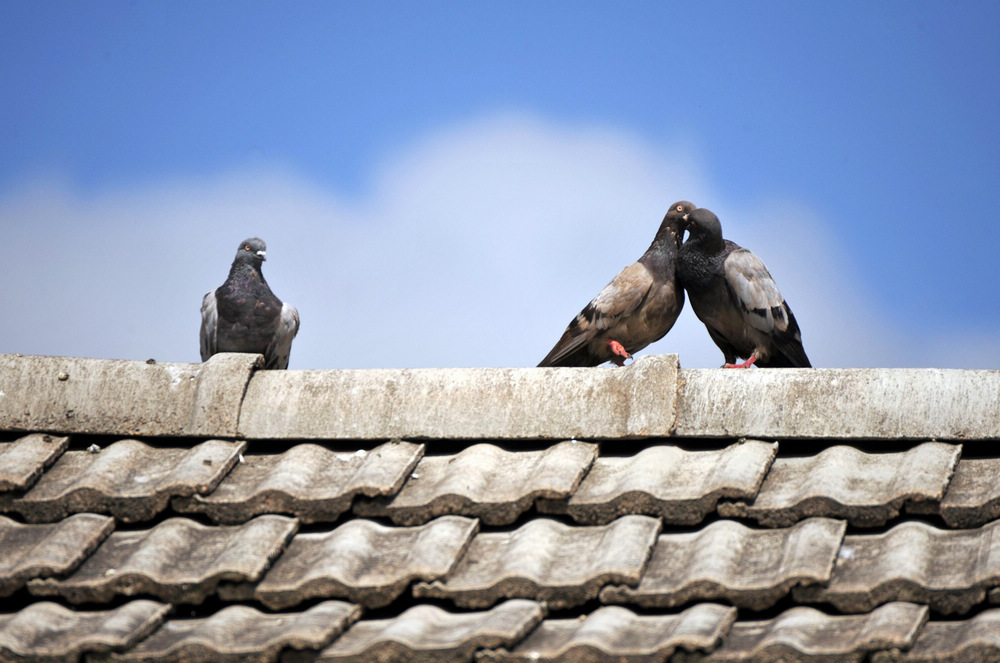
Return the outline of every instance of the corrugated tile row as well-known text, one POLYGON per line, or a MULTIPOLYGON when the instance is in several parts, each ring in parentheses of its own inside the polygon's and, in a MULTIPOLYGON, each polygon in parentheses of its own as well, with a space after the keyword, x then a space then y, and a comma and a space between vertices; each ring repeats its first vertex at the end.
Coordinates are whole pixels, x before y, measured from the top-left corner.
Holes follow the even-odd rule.
POLYGON ((395 494, 410 476, 424 452, 424 445, 394 440, 369 451, 360 450, 355 453, 338 453, 314 444, 299 444, 281 454, 260 454, 246 455, 211 493, 174 498, 173 509, 182 513, 203 513, 216 522, 230 524, 241 523, 263 513, 275 513, 293 515, 305 523, 335 520, 350 509, 355 494, 371 497, 395 494))
POLYGON ((786 526, 806 517, 821 516, 847 519, 850 524, 865 527, 878 526, 897 516, 905 504, 939 502, 945 494, 961 452, 961 446, 928 442, 901 453, 865 453, 848 446, 831 447, 809 457, 776 458, 754 499, 748 503, 719 504, 719 513, 725 517, 749 517, 767 526, 786 526))
POLYGON ((621 607, 603 607, 581 619, 557 619, 545 620, 512 650, 481 651, 476 661, 491 662, 562 662, 619 663, 625 661, 665 661, 676 649, 709 651, 715 648, 729 630, 736 617, 735 608, 711 604, 700 604, 674 615, 639 616, 621 607))
POLYGON ((571 526, 545 519, 535 519, 510 532, 478 532, 478 520, 446 515, 419 527, 390 527, 363 520, 351 520, 328 532, 296 534, 297 520, 275 515, 260 516, 243 525, 208 527, 183 518, 169 519, 148 530, 112 532, 112 519, 94 514, 78 514, 56 524, 26 525, 0 518, 0 544, 20 552, 0 558, 0 589, 7 595, 25 585, 36 596, 60 596, 74 604, 109 601, 118 596, 147 595, 175 603, 200 603, 216 592, 223 600, 256 600, 272 609, 284 609, 312 599, 343 598, 369 609, 388 605, 413 585, 414 596, 446 599, 463 608, 486 608, 508 597, 543 600, 556 609, 578 606, 599 596, 602 601, 665 609, 697 601, 721 599, 752 610, 765 609, 791 592, 796 601, 827 603, 846 613, 865 612, 891 601, 917 601, 945 614, 964 614, 1000 585, 1000 521, 972 530, 942 530, 923 523, 905 522, 883 534, 844 535, 844 521, 812 518, 785 529, 753 529, 731 521, 718 521, 694 533, 660 534, 660 520, 644 516, 624 516, 605 526, 571 526))
POLYGON ((1000 657, 1000 609, 987 610, 966 621, 928 621, 928 606, 893 601, 861 615, 831 615, 806 607, 794 607, 767 621, 736 620, 735 608, 710 603, 696 604, 677 614, 642 615, 611 605, 574 619, 546 619, 546 604, 514 598, 485 611, 457 613, 422 604, 392 618, 363 620, 358 605, 327 600, 300 612, 267 614, 245 606, 228 606, 204 618, 170 617, 170 605, 139 599, 110 610, 77 611, 49 602, 35 603, 14 614, 0 614, 0 660, 77 661, 86 653, 88 661, 278 661, 402 661, 542 661, 609 663, 674 660, 683 661, 761 661, 906 662, 987 661, 1000 657))
POLYGON ((487 611, 461 614, 448 612, 434 606, 420 605, 409 609, 397 617, 388 619, 359 621, 319 654, 316 662, 333 663, 384 663, 429 661, 471 661, 477 649, 511 647, 520 640, 540 622, 545 614, 545 609, 541 604, 523 600, 510 600, 487 611))
MULTIPOLYGON (((369 608, 390 604, 416 580, 415 595, 447 599, 464 608, 483 608, 512 597, 549 601, 557 608, 579 605, 599 595, 604 602, 668 608, 699 600, 723 599, 741 607, 762 610, 793 590, 796 600, 828 603, 845 612, 863 612, 889 601, 920 601, 943 613, 966 613, 1000 584, 1000 556, 990 540, 997 523, 975 530, 941 530, 923 523, 903 523, 883 534, 854 534, 843 539, 844 522, 825 519, 806 520, 788 529, 756 530, 731 521, 719 521, 694 533, 658 535, 661 520, 637 515, 624 516, 605 526, 572 526, 535 518, 513 531, 476 533, 478 522, 464 517, 443 517, 423 528, 388 527, 364 520, 350 520, 330 531, 294 535, 299 521, 269 514, 234 527, 207 527, 183 518, 168 519, 149 530, 111 532, 112 520, 95 514, 81 514, 50 525, 23 525, 7 518, 0 519, 0 538, 20 553, 0 559, 0 593, 9 594, 26 584, 37 595, 59 595, 74 603, 109 600, 112 596, 145 594, 177 603, 199 603, 216 592, 233 600, 252 599, 279 610, 313 598, 343 598, 369 608), (231 550, 245 546, 242 558, 231 550), (452 532, 439 540, 434 532, 452 532)), ((912 459, 924 459, 923 474, 936 477, 951 460, 957 447, 929 442, 903 454, 865 454, 855 465, 870 469, 894 458, 899 466, 912 468, 912 459)), ((732 454, 741 449, 766 451, 771 445, 750 442, 721 451, 732 454)), ((556 451, 592 450, 592 445, 564 443, 556 451)), ((121 441, 126 451, 137 443, 121 441)), ((720 473, 731 463, 719 462, 720 473)))
POLYGON ((489 606, 504 598, 525 598, 543 600, 556 609, 580 605, 596 597, 602 588, 609 583, 637 584, 662 526, 659 520, 644 516, 633 515, 623 517, 607 525, 590 527, 570 526, 546 519, 534 519, 512 532, 486 532, 477 534, 464 555, 444 578, 430 583, 418 583, 414 588, 414 596, 445 598, 464 608, 481 608, 489 606))
POLYGON ((722 599, 739 607, 760 610, 769 607, 788 594, 794 586, 828 582, 847 526, 843 521, 815 518, 803 521, 787 529, 756 530, 732 521, 718 521, 695 533, 661 535, 637 586, 606 586, 599 596, 604 603, 628 603, 650 608, 670 608, 698 600, 722 599))
POLYGON ((277 660, 282 650, 318 650, 329 644, 360 617, 361 609, 357 606, 337 601, 324 601, 300 613, 265 614, 252 608, 243 606, 229 606, 209 617, 196 619, 171 619, 134 647, 123 653, 112 653, 106 659, 133 663, 150 663, 166 661, 210 661, 214 663, 266 663, 277 660))
POLYGON ((33 485, 44 469, 52 464, 68 447, 69 438, 37 433, 27 435, 12 442, 0 442, 0 491, 25 490, 33 485))
POLYGON ((908 663, 966 663, 995 661, 1000 660, 1000 610, 995 609, 983 612, 971 619, 963 621, 939 622, 927 622, 920 631, 912 648, 906 652, 894 651, 879 652, 873 656, 873 663, 886 663, 902 661, 908 663))
POLYGON ((387 516, 398 524, 409 525, 420 524, 443 514, 459 514, 480 518, 486 525, 505 525, 513 522, 540 498, 565 498, 573 493, 597 456, 597 445, 572 440, 553 445, 542 451, 509 452, 489 444, 475 444, 452 456, 425 456, 400 491, 394 497, 370 502, 359 502, 354 509, 361 516, 387 516), (497 481, 497 476, 503 476, 505 481, 497 481))
POLYGON ((79 612, 50 602, 33 603, 17 613, 0 614, 0 659, 76 662, 85 652, 104 652, 127 649, 148 635, 162 623, 171 606, 152 601, 140 600, 130 602, 112 610, 79 612))
POLYGON ((928 617, 928 607, 909 603, 889 603, 865 615, 828 615, 808 607, 791 608, 773 619, 761 621, 736 621, 719 648, 706 657, 694 659, 714 662, 733 661, 752 661, 762 663, 807 660, 822 661, 826 663, 859 663, 876 651, 910 648, 928 617))
POLYGON ((364 520, 350 520, 329 532, 295 534, 299 523, 293 518, 264 514, 242 525, 209 527, 184 518, 171 518, 147 530, 110 532, 110 519, 96 514, 80 514, 54 525, 7 524, 8 535, 47 540, 44 550, 12 565, 3 577, 13 591, 25 583, 35 596, 60 596, 74 604, 109 601, 119 596, 147 595, 175 603, 198 604, 216 593, 224 600, 256 600, 273 609, 283 609, 314 598, 344 598, 370 609, 389 604, 419 579, 413 594, 446 598, 463 607, 487 607, 508 596, 544 600, 554 607, 577 606, 595 597, 609 583, 635 585, 639 581, 660 530, 660 520, 642 516, 625 516, 605 526, 569 526, 543 519, 531 521, 514 531, 477 534, 478 520, 447 515, 417 527, 390 527, 364 520), (55 567, 62 548, 79 551, 55 567), (84 548, 94 548, 103 536, 108 538, 85 559, 84 548), (57 571, 66 577, 43 577, 57 571))
POLYGON ((940 514, 950 527, 974 527, 1000 514, 1000 459, 959 460, 961 445, 927 442, 900 453, 865 453, 848 446, 835 446, 808 457, 777 457, 777 444, 748 440, 717 451, 688 451, 673 445, 652 446, 626 457, 598 456, 596 445, 569 440, 540 451, 509 451, 481 443, 454 455, 424 455, 424 446, 398 440, 354 453, 333 452, 313 444, 299 444, 281 454, 243 454, 247 443, 209 440, 188 449, 150 447, 136 440, 121 440, 101 449, 63 452, 67 438, 31 435, 0 446, 0 458, 11 463, 0 479, 18 487, 0 491, 0 512, 15 514, 31 522, 52 522, 80 512, 107 513, 124 522, 143 522, 164 513, 170 503, 177 513, 203 513, 215 522, 235 525, 267 512, 293 515, 305 523, 335 521, 352 507, 356 516, 389 518, 398 525, 416 525, 448 513, 478 518, 486 525, 508 525, 535 505, 540 512, 566 515, 583 524, 605 524, 624 514, 654 515, 668 524, 695 525, 714 511, 727 518, 750 518, 767 527, 784 527, 809 517, 839 518, 859 527, 881 526, 905 510, 940 514), (46 463, 55 463, 39 475, 46 463))
POLYGON ((272 609, 283 609, 314 598, 344 598, 367 608, 382 607, 392 602, 416 580, 433 580, 446 574, 463 555, 478 528, 477 520, 454 516, 444 516, 421 526, 413 527, 389 527, 363 520, 348 521, 329 533, 304 533, 296 535, 260 583, 220 589, 220 593, 226 600, 255 599, 272 609))
POLYGON ((94 514, 76 514, 55 524, 28 525, 0 516, 0 597, 8 596, 22 587, 29 579, 65 574, 78 567, 114 529, 114 520, 110 517, 94 514))
POLYGON ((238 460, 247 443, 218 440, 208 440, 189 449, 155 448, 135 440, 125 439, 103 448, 95 448, 85 451, 66 451, 23 496, 16 497, 10 494, 0 499, 0 510, 18 514, 30 522, 52 522, 73 513, 86 512, 107 513, 124 522, 149 520, 167 508, 170 498, 211 492, 238 460))
POLYGON ((777 452, 777 444, 757 441, 747 441, 716 451, 687 451, 671 445, 649 447, 630 457, 600 456, 571 497, 561 500, 543 500, 539 505, 540 511, 556 514, 566 514, 583 524, 604 524, 625 514, 644 514, 658 517, 669 523, 690 525, 700 522, 714 510, 720 498, 737 499, 752 499, 756 494, 777 452))
POLYGON ((793 592, 796 599, 805 602, 826 602, 845 612, 865 612, 887 601, 913 601, 928 605, 944 614, 961 614, 985 600, 987 590, 1000 584, 1000 520, 977 529, 965 530, 942 530, 920 522, 903 522, 882 535, 849 535, 845 537, 829 582, 824 585, 796 588, 793 592))
POLYGON ((940 513, 949 527, 964 528, 976 527, 1000 517, 1000 458, 986 458, 984 459, 964 459, 960 460, 944 498, 940 505, 940 513))
POLYGON ((174 603, 200 603, 215 592, 220 583, 254 582, 260 578, 273 560, 280 554, 298 527, 296 519, 274 515, 262 515, 241 526, 205 526, 184 518, 169 519, 148 530, 113 532, 84 563, 65 579, 48 578, 29 580, 28 587, 33 594, 43 596, 61 596, 71 603, 106 602, 118 596, 149 595, 174 603))

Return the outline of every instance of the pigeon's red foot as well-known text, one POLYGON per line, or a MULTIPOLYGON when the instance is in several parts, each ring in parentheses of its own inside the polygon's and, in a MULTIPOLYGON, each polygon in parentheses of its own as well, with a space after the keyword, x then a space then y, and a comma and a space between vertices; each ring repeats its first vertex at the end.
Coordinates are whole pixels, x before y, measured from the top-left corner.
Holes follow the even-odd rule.
POLYGON ((751 355, 751 357, 745 362, 741 364, 732 364, 728 363, 724 364, 723 368, 748 368, 755 363, 757 359, 755 355, 751 355))
POLYGON ((607 340, 613 355, 610 360, 619 366, 623 366, 625 360, 632 357, 624 348, 620 343, 614 340, 607 340))

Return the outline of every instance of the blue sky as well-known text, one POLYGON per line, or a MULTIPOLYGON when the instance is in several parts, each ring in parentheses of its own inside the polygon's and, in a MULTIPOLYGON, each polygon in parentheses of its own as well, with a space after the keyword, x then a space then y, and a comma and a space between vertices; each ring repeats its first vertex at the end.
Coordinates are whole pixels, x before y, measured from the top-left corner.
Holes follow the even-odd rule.
MULTIPOLYGON (((1000 368, 1000 298, 994 273, 999 188, 1000 4, 993 2, 614 2, 41 2, 0 2, 0 229, 3 233, 0 352, 196 361, 200 296, 221 283, 240 239, 260 234, 270 245, 265 273, 277 295, 298 305, 304 325, 292 353, 291 368, 532 365, 547 352, 569 320, 617 271, 643 253, 669 203, 685 198, 719 213, 726 236, 756 252, 767 263, 798 318, 813 364, 825 366, 924 366, 1000 368)), ((647 352, 680 352, 683 367, 717 366, 721 356, 688 309, 673 332, 647 352)))

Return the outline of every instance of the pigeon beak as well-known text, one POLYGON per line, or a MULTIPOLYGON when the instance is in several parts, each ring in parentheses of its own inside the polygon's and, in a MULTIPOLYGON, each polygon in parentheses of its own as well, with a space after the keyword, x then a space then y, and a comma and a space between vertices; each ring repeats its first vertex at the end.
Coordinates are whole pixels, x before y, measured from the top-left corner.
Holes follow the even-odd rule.
POLYGON ((260 257, 262 261, 266 261, 266 251, 257 251, 256 254, 260 257))

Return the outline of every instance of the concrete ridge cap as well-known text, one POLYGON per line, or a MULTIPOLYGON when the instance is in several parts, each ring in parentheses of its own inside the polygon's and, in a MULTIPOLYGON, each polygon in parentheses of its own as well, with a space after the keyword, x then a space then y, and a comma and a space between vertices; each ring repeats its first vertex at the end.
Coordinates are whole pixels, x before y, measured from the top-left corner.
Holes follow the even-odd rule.
POLYGON ((713 369, 681 369, 678 355, 645 355, 626 367, 568 368, 500 367, 452 368, 303 369, 260 372, 261 356, 227 352, 201 364, 8 354, 0 356, 0 430, 150 436, 191 436, 276 439, 550 439, 621 439, 651 437, 746 437, 766 439, 879 439, 1000 440, 1000 370, 919 368, 713 369))
POLYGON ((590 437, 620 437, 669 436, 674 423, 678 362, 677 355, 644 356, 626 368, 450 368, 257 371, 249 382, 239 421, 239 434, 248 438, 349 439, 384 439, 398 437, 409 439, 566 439, 590 437))
POLYGON ((217 355, 203 363, 185 363, 25 355, 0 355, 0 430, 106 434, 129 436, 199 436, 232 438, 236 436, 240 405, 251 374, 261 363, 260 355, 230 353, 217 355))

